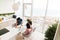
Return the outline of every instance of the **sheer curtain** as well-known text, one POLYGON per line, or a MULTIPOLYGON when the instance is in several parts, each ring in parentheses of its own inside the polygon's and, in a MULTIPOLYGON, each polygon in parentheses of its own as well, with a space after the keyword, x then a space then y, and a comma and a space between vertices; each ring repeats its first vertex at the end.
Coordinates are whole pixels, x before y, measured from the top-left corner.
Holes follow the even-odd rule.
MULTIPOLYGON (((44 16, 45 14, 47 2, 47 0, 33 0, 33 16, 44 16)), ((60 17, 60 7, 59 3, 60 5, 60 0, 49 0, 48 2, 47 15, 46 16, 56 17, 60 17)))
MULTIPOLYGON (((33 9, 32 7, 32 16, 45 16, 46 7, 47 3, 47 0, 33 0, 33 6, 32 4, 33 9)), ((59 3, 60 5, 60 0, 49 0, 48 2, 47 15, 46 16, 56 17, 60 17, 60 7, 59 3)), ((27 16, 25 15, 30 16, 31 14, 30 13, 31 9, 31 5, 27 5, 26 4, 25 14, 23 15, 27 16), (27 9, 28 7, 28 10, 26 10, 27 9)), ((21 0, 20 1, 20 8, 18 12, 16 13, 19 15, 18 13, 20 13, 21 17, 23 14, 23 2, 22 4, 23 1, 21 0)), ((26 1, 28 0, 24 0, 24 2, 25 3, 31 3, 32 1, 30 0, 26 1)))
POLYGON ((45 16, 46 7, 47 1, 48 0, 33 0, 33 14, 31 15, 36 16, 45 16))
POLYGON ((60 5, 60 0, 49 0, 47 13, 47 16, 56 17, 60 17, 60 7, 59 3, 60 5))

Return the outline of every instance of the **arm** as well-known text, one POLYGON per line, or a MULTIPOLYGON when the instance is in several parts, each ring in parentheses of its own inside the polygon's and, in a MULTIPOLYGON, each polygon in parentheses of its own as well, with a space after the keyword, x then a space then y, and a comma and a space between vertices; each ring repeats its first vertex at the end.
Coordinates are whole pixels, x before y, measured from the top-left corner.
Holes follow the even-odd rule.
POLYGON ((16 20, 15 27, 17 27, 17 22, 16 20))

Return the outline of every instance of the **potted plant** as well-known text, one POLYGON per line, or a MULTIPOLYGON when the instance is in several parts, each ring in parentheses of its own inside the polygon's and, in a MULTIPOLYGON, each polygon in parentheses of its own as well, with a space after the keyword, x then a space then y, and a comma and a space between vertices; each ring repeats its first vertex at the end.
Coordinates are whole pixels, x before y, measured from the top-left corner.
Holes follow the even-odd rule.
POLYGON ((58 24, 56 23, 54 24, 51 25, 53 26, 49 26, 49 27, 45 33, 45 40, 53 40, 57 27, 58 24))

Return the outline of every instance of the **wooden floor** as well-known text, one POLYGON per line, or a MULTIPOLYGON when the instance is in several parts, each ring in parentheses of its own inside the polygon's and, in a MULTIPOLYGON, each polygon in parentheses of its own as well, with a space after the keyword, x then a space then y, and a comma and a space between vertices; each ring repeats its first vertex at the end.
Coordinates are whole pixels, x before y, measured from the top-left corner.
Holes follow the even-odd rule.
POLYGON ((31 38, 23 37, 22 34, 18 34, 16 37, 16 40, 33 40, 31 38))
POLYGON ((16 37, 16 40, 23 40, 23 37, 20 32, 16 37))

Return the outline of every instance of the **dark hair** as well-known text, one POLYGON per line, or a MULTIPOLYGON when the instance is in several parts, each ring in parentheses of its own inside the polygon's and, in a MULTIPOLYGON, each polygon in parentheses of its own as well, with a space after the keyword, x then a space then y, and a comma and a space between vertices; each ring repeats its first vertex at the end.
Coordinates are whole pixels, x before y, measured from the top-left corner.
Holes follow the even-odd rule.
POLYGON ((20 20, 20 17, 18 17, 17 20, 20 20))
POLYGON ((13 18, 16 18, 16 15, 13 15, 13 18))
POLYGON ((19 16, 17 19, 17 25, 18 25, 22 24, 22 20, 19 16))
POLYGON ((30 28, 30 26, 28 22, 26 25, 27 28, 30 28))
POLYGON ((32 21, 28 19, 27 20, 30 25, 32 25, 32 21))

